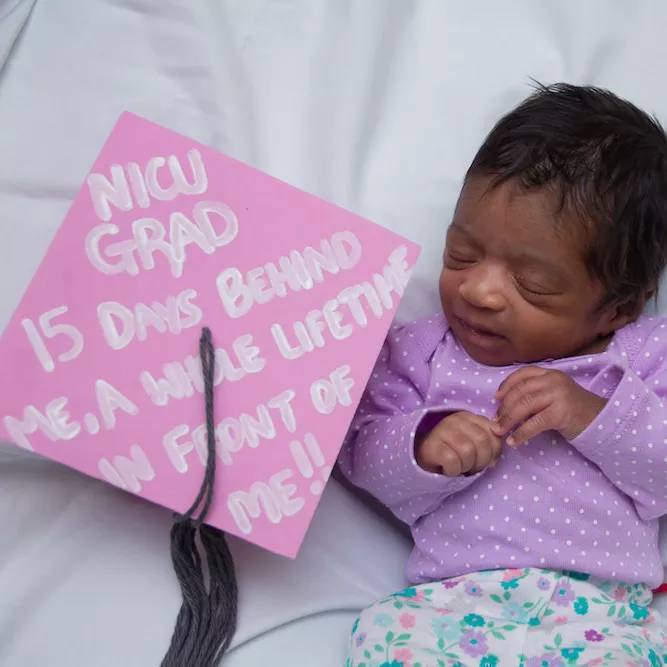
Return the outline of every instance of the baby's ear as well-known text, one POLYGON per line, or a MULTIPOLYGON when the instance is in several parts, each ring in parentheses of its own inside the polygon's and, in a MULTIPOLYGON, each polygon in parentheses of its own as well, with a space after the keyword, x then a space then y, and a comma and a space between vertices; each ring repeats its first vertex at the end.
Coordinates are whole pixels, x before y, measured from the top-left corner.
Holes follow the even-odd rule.
POLYGON ((652 299, 656 299, 657 297, 658 289, 657 284, 653 284, 645 290, 637 299, 635 304, 636 308, 636 311, 634 315, 633 320, 640 316, 644 310, 648 302, 652 299))
POLYGON ((654 291, 652 290, 627 300, 619 304, 611 305, 606 309, 606 315, 602 318, 606 321, 605 325, 607 335, 636 320, 642 313, 648 300, 654 291))

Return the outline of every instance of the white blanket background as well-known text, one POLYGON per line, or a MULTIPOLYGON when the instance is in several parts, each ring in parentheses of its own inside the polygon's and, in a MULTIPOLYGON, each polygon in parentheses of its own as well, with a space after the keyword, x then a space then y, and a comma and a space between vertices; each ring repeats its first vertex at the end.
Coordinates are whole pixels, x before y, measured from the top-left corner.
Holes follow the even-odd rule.
MULTIPOLYGON (((0 0, 0 329, 6 324, 107 134, 122 109, 131 110, 199 140, 301 188, 372 219, 423 244, 423 254, 398 315, 404 320, 437 308, 436 286, 442 243, 466 166, 495 119, 530 92, 529 81, 588 83, 610 88, 667 121, 667 88, 665 84, 667 4, 658 0, 558 0, 113 0, 0 0)), ((158 664, 167 646, 180 600, 168 553, 169 512, 22 451, 0 446, 0 665, 145 667, 158 664)), ((241 616, 235 645, 225 663, 231 667, 315 665, 341 666, 349 628, 358 608, 403 585, 402 570, 410 545, 402 534, 338 485, 331 481, 299 558, 294 563, 232 539, 241 584, 241 616)))

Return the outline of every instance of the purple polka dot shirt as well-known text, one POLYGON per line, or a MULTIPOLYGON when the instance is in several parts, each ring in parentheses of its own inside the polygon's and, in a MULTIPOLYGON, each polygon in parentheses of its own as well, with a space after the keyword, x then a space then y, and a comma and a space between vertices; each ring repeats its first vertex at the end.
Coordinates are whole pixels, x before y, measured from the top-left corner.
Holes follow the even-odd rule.
POLYGON ((539 366, 565 372, 586 389, 608 399, 606 406, 586 430, 569 443, 554 431, 545 432, 515 450, 505 446, 497 465, 472 476, 448 477, 421 469, 414 459, 414 437, 425 415, 465 410, 493 418, 497 404, 494 395, 501 381, 524 364, 491 368, 471 360, 454 337, 442 314, 392 329, 381 352, 339 457, 341 471, 355 484, 372 493, 411 527, 414 545, 407 567, 408 580, 419 583, 486 569, 524 567, 577 570, 604 578, 657 586, 664 578, 658 546, 658 518, 667 512, 667 319, 644 316, 616 333, 606 352, 540 362, 539 366))

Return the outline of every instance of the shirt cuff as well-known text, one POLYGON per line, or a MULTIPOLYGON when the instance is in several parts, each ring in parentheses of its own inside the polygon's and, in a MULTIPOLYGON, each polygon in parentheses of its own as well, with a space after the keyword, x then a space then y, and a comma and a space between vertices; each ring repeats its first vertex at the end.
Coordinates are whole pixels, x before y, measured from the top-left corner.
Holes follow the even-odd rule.
POLYGON ((444 493, 450 495, 464 489, 478 479, 484 471, 469 475, 463 475, 452 477, 428 471, 420 467, 415 458, 415 440, 418 434, 427 432, 438 422, 437 415, 443 417, 450 412, 434 407, 422 409, 406 416, 402 428, 402 433, 399 439, 401 456, 400 465, 400 477, 407 487, 419 489, 421 493, 444 493))
POLYGON ((623 435, 630 429, 633 422, 638 413, 637 407, 647 390, 642 384, 641 379, 629 369, 615 364, 606 368, 596 376, 588 390, 607 400, 606 405, 582 433, 569 442, 587 458, 595 457, 611 443, 622 439, 623 435))

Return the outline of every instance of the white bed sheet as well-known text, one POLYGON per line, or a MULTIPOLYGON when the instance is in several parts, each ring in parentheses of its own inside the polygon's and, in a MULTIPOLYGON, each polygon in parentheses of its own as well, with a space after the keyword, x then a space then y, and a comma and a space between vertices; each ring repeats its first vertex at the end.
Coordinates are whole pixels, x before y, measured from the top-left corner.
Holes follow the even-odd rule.
MULTIPOLYGON (((551 1, 269 0, 0 0, 0 329, 4 326, 44 253, 77 188, 118 114, 126 108, 194 137, 289 182, 375 220, 424 244, 424 251, 399 314, 405 319, 437 307, 435 284, 442 240, 465 168, 492 121, 527 94, 529 76, 545 82, 563 80, 607 86, 667 120, 667 91, 662 70, 667 59, 667 4, 654 0, 629 5, 622 0, 551 1)), ((170 513, 18 450, 0 450, 0 596, 0 665, 156 665, 167 644, 180 599, 166 549, 170 513)), ((402 567, 409 548, 406 538, 334 482, 329 485, 300 557, 293 563, 232 539, 242 591, 239 631, 227 665, 341 665, 347 630, 358 608, 402 584, 402 567)))
MULTIPOLYGON (((0 665, 92 665, 140 667, 158 664, 168 644, 181 597, 169 557, 170 512, 102 483, 36 457, 6 449, 0 452, 0 485, 4 521, 0 575, 0 665)), ((297 561, 275 556, 233 537, 228 538, 238 570, 240 593, 239 628, 226 664, 235 667, 265 664, 258 657, 271 656, 273 664, 339 666, 351 625, 360 607, 402 582, 402 569, 410 547, 405 537, 383 521, 335 482, 329 484, 297 561), (318 644, 323 654, 311 664, 307 651, 318 644)))

